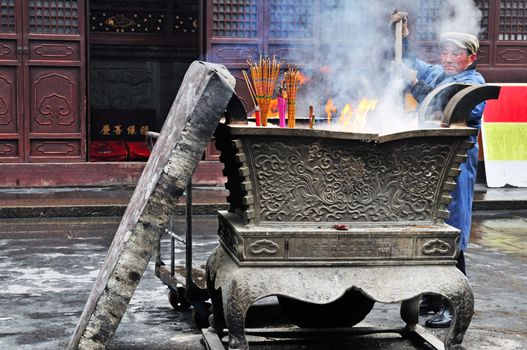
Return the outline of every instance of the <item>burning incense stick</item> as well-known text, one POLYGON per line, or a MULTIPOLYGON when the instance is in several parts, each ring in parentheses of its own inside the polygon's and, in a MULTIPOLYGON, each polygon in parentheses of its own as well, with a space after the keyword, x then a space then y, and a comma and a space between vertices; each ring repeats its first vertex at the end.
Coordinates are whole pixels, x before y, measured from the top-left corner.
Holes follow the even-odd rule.
MULTIPOLYGON (((262 126, 267 126, 267 118, 269 113, 271 100, 273 95, 280 70, 281 63, 277 61, 274 56, 272 60, 269 58, 264 58, 260 55, 258 63, 248 60, 249 69, 252 80, 252 84, 248 83, 250 92, 252 90, 253 97, 260 109, 261 113, 262 126)), ((247 76, 246 81, 249 81, 247 76)))
POLYGON ((315 122, 314 108, 311 104, 309 107, 309 128, 312 129, 314 128, 315 122))
POLYGON ((285 123, 286 113, 287 104, 286 93, 285 89, 286 91, 285 81, 281 81, 283 82, 279 85, 279 87, 277 95, 277 104, 279 119, 279 126, 282 128, 286 127, 286 121, 285 123))
POLYGON ((297 67, 292 68, 288 65, 288 70, 284 74, 287 88, 287 92, 288 100, 287 98, 288 112, 287 111, 288 118, 288 127, 294 128, 296 124, 296 93, 298 81, 299 72, 297 67))

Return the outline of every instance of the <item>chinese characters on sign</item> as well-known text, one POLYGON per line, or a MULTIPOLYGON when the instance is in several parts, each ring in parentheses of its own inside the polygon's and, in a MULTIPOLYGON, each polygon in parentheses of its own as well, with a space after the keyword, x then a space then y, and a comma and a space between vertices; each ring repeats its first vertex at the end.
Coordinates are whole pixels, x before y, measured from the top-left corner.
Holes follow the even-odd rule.
POLYGON ((148 133, 149 129, 149 125, 130 125, 124 126, 121 124, 115 125, 107 124, 103 124, 99 132, 100 135, 104 136, 108 136, 112 135, 119 136, 124 134, 129 135, 137 135, 139 134, 144 136, 148 133))
POLYGON ((153 109, 141 109, 137 110, 125 109, 92 109, 91 130, 91 141, 97 140, 102 141, 118 140, 127 141, 145 141, 148 131, 156 131, 156 111, 153 109))
POLYGON ((146 136, 149 131, 156 130, 156 111, 153 109, 142 109, 138 110, 124 109, 92 109, 92 116, 90 128, 91 133, 90 148, 90 161, 143 161, 148 159, 150 151, 146 143, 146 136))

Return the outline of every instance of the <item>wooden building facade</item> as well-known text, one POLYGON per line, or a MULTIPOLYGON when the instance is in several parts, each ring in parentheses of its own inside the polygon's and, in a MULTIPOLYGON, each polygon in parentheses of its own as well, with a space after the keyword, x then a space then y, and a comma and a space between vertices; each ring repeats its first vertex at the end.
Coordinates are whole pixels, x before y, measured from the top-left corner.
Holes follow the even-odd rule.
MULTIPOLYGON (((322 6, 337 6, 339 0, 33 0, 1 0, 0 5, 0 170, 2 187, 92 185, 132 183, 137 179, 144 165, 139 154, 135 159, 130 147, 149 130, 158 130, 162 124, 188 65, 197 58, 225 64, 238 79, 237 92, 243 97, 248 109, 252 109, 240 70, 246 66, 246 59, 261 54, 278 57, 293 62, 317 62, 324 43, 319 40, 326 20, 320 16, 322 6), (127 155, 108 161, 94 158, 95 147, 106 141, 126 142, 127 155)), ((527 82, 527 0, 475 0, 482 13, 479 58, 479 69, 489 82, 527 82)), ((417 29, 412 35, 417 48, 426 59, 435 57, 435 34, 425 29, 436 20, 442 1, 438 0, 419 0, 418 10, 410 14, 417 29)), ((212 143, 205 153, 195 181, 208 184, 221 182, 221 169, 212 143)), ((402 0, 397 2, 399 8, 405 8, 402 0)), ((395 7, 394 2, 388 2, 387 7, 395 7)))

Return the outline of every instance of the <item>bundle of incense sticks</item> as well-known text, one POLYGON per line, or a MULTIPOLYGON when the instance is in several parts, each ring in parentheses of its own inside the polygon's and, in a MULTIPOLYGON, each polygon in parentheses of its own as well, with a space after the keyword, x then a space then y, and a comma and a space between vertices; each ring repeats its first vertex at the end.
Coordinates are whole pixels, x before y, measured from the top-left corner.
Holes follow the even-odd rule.
MULTIPOLYGON (((259 108, 261 115, 261 124, 266 127, 267 123, 267 118, 269 113, 271 100, 273 95, 280 70, 281 63, 277 61, 274 55, 272 60, 269 58, 264 58, 260 55, 259 61, 255 63, 252 61, 247 61, 252 80, 252 84, 247 74, 244 70, 243 73, 248 87, 256 107, 259 108)), ((259 124, 257 119, 257 125, 259 124)))
POLYGON ((287 96, 287 103, 288 109, 287 113, 288 119, 288 128, 294 128, 296 124, 296 93, 297 89, 298 79, 299 72, 297 67, 292 68, 288 65, 288 70, 284 74, 286 84, 287 96))
POLYGON ((250 82, 250 80, 246 72, 242 70, 242 72, 248 88, 248 90, 253 101, 255 108, 255 116, 256 126, 260 126, 261 124, 260 111, 257 100, 256 99, 256 95, 254 91, 253 87, 250 82))

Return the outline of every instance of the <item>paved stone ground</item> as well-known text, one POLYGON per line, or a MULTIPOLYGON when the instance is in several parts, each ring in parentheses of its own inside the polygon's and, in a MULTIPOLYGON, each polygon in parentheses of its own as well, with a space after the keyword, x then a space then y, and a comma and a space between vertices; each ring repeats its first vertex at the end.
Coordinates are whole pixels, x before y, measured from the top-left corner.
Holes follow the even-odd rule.
MULTIPOLYGON (((65 348, 76 325, 120 220, 117 216, 103 218, 5 219, 0 222, 0 349, 27 349, 36 350, 65 348)), ((527 230, 527 211, 510 211, 490 212, 486 211, 474 213, 473 241, 466 254, 468 275, 476 297, 476 313, 463 342, 468 349, 511 350, 527 349, 527 230)), ((191 311, 175 311, 167 300, 167 289, 154 275, 151 262, 108 349, 179 349, 205 349, 200 340, 199 331, 193 326, 191 311)), ((413 344, 393 334, 372 337, 368 336, 338 341, 332 338, 299 345, 284 343, 263 343, 254 345, 250 349, 424 349, 428 348, 413 344)), ((203 264, 209 253, 217 244, 215 216, 196 217, 194 229, 195 265, 203 264)), ((402 325, 398 313, 398 305, 377 304, 364 322, 369 325, 393 327, 402 325)), ((177 265, 183 265, 184 251, 182 245, 177 245, 177 265)), ((168 241, 163 241, 163 257, 167 260, 168 241)), ((437 335, 443 335, 445 330, 438 330, 437 335)))

